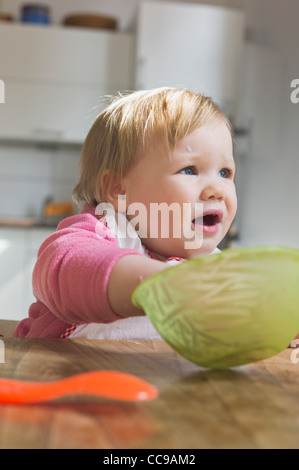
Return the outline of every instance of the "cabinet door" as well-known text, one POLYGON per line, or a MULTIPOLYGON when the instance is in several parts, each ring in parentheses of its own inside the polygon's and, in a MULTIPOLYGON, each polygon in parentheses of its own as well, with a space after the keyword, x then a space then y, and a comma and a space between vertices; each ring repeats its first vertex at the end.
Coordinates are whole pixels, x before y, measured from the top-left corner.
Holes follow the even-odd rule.
POLYGON ((5 102, 0 108, 0 139, 18 139, 60 142, 82 143, 95 117, 106 103, 105 96, 133 88, 135 55, 134 36, 128 33, 89 30, 77 28, 58 27, 40 28, 30 25, 7 25, 0 22, 0 48, 1 78, 5 85, 5 102))
POLYGON ((67 87, 50 83, 44 84, 28 82, 22 83, 7 81, 6 86, 6 103, 1 105, 0 112, 1 123, 0 130, 0 138, 4 139, 72 143, 82 143, 84 140, 91 125, 103 103, 102 97, 105 93, 105 89, 99 86, 87 88, 83 87, 67 87))
POLYGON ((33 81, 43 83, 59 83, 67 88, 71 84, 75 86, 84 85, 88 88, 97 84, 105 85, 109 88, 121 85, 130 86, 133 75, 132 64, 134 57, 134 38, 132 34, 124 32, 66 27, 54 27, 40 28, 32 25, 0 23, 0 42, 1 78, 14 78, 23 83, 33 81))
POLYGON ((18 229, 0 228, 0 235, 0 300, 1 306, 0 319, 18 320, 26 316, 27 312, 24 312, 23 305, 23 277, 25 245, 25 229, 18 229))
POLYGON ((185 87, 211 96, 223 107, 225 112, 231 113, 239 86, 238 82, 242 55, 244 21, 242 12, 220 7, 166 2, 161 3, 144 1, 140 6, 138 20, 137 51, 137 64, 136 77, 137 87, 145 89, 154 87, 165 86, 185 87))
POLYGON ((37 257, 37 253, 43 241, 55 231, 55 228, 36 228, 28 229, 26 233, 26 239, 25 262, 24 266, 23 289, 23 317, 26 317, 28 312, 29 306, 36 300, 33 294, 32 285, 32 276, 37 257))
POLYGON ((35 299, 32 292, 32 274, 36 259, 38 250, 41 244, 54 230, 50 228, 28 228, 24 229, 18 228, 7 228, 2 227, 0 231, 0 302, 1 306, 0 319, 9 320, 20 320, 28 316, 28 309, 30 305, 35 299))

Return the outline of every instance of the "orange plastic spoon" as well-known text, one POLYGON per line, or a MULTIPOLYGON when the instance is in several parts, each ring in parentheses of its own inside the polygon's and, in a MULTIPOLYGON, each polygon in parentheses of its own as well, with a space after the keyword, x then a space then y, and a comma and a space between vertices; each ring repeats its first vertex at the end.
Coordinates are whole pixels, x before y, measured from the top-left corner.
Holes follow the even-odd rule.
POLYGON ((124 401, 139 401, 152 400, 158 396, 158 390, 147 382, 133 375, 116 371, 93 371, 86 372, 51 382, 28 382, 19 380, 0 378, 0 403, 13 404, 25 404, 43 402, 63 397, 69 395, 93 395, 110 399, 124 401))

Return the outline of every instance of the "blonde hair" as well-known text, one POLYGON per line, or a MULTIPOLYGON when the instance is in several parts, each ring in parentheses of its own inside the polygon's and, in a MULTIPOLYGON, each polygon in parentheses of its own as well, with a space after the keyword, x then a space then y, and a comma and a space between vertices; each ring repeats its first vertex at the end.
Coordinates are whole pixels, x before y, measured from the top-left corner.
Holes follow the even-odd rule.
POLYGON ((225 121, 231 132, 231 125, 218 106, 213 102, 211 98, 189 90, 164 87, 155 89, 135 92, 114 98, 110 105, 99 114, 87 136, 82 149, 80 161, 80 179, 73 192, 73 197, 77 202, 82 201, 95 205, 106 200, 107 187, 116 174, 120 177, 124 176, 154 142, 158 145, 163 146, 168 153, 172 151, 180 139, 188 135, 197 128, 217 118, 225 121), (104 184, 104 173, 108 174, 104 184))

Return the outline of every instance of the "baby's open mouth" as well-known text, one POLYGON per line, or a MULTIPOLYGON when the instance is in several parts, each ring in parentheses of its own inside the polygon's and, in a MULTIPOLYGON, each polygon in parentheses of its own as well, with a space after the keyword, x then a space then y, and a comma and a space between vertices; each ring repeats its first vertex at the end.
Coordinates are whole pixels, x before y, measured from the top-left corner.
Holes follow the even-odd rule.
POLYGON ((216 211, 212 210, 214 211, 208 211, 204 213, 204 215, 196 218, 192 221, 192 225, 194 228, 201 229, 205 232, 211 233, 217 230, 218 228, 218 224, 222 221, 223 215, 224 214, 220 211, 216 211))
POLYGON ((212 212, 204 214, 204 215, 193 220, 193 224, 200 225, 210 226, 215 225, 221 222, 222 217, 220 213, 218 211, 216 212, 212 212))

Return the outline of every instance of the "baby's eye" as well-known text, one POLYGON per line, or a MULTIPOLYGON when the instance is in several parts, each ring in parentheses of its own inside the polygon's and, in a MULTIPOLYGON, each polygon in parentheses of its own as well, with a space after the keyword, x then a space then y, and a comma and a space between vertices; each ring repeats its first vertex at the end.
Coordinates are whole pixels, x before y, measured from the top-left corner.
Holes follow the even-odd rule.
POLYGON ((190 166, 191 167, 187 167, 179 171, 181 172, 178 172, 184 174, 188 175, 192 175, 196 174, 194 167, 190 166))
POLYGON ((232 170, 228 169, 223 169, 219 172, 219 176, 222 178, 229 178, 232 174, 232 170))

